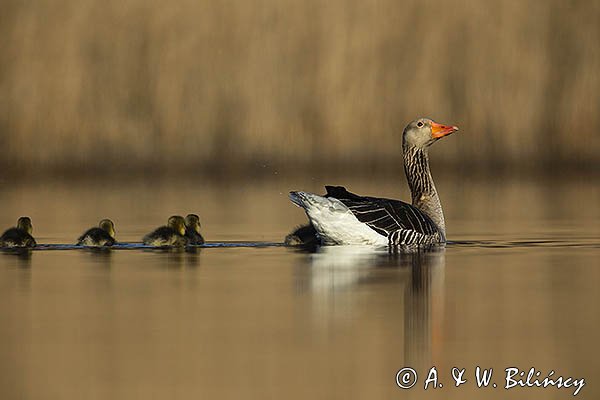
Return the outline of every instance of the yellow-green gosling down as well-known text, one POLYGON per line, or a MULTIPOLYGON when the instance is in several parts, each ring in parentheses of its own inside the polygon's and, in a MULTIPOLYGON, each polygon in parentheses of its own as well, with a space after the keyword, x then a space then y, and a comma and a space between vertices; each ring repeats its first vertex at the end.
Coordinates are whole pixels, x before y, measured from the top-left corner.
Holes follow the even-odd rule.
POLYGON ((143 244, 156 247, 163 247, 167 246, 182 247, 187 244, 187 239, 185 236, 186 231, 185 224, 185 220, 180 216, 171 216, 168 220, 167 226, 163 226, 150 233, 143 238, 143 244))
POLYGON ((112 246, 116 242, 115 237, 115 232, 114 223, 109 219, 104 219, 100 221, 100 222, 98 227, 94 227, 88 230, 82 235, 78 239, 77 245, 92 247, 112 246))
POLYGON ((20 217, 17 222, 17 226, 6 230, 0 237, 0 247, 32 247, 36 246, 36 242, 32 235, 32 229, 33 231, 31 220, 29 217, 20 217))
POLYGON ((299 226, 292 232, 286 236, 284 240, 284 244, 288 246, 294 246, 307 247, 316 246, 320 243, 317 234, 316 230, 312 224, 307 225, 299 226))
POLYGON ((188 214, 185 219, 185 223, 186 229, 185 235, 188 240, 188 244, 193 245, 201 245, 205 242, 203 237, 200 233, 200 227, 201 227, 198 215, 194 214, 188 214))

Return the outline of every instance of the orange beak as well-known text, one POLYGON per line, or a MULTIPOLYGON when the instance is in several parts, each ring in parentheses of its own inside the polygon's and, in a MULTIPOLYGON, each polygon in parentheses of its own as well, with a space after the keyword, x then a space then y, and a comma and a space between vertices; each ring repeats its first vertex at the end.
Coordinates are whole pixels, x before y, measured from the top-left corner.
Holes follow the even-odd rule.
POLYGON ((431 122, 431 133, 433 138, 438 139, 448 135, 459 130, 459 128, 455 126, 451 126, 439 124, 434 122, 431 122))

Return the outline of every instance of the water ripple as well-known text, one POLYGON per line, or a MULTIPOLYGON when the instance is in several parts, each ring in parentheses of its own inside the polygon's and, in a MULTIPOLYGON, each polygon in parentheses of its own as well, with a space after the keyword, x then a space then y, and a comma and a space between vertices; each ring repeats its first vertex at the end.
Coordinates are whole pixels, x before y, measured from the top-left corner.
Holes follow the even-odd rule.
POLYGON ((488 248, 529 248, 533 247, 556 248, 568 247, 591 248, 600 248, 600 243, 594 238, 578 238, 578 240, 545 239, 543 240, 515 240, 511 241, 495 240, 479 240, 457 241, 448 241, 447 246, 452 247, 488 248))
MULTIPOLYGON (((600 241, 595 238, 578 238, 578 240, 546 239, 540 240, 531 239, 527 240, 453 240, 447 242, 446 247, 451 248, 531 248, 535 247, 552 248, 600 248, 600 241)), ((155 247, 146 245, 142 243, 133 242, 131 243, 118 243, 110 247, 88 247, 71 244, 40 244, 31 250, 39 251, 46 250, 70 250, 93 249, 132 250, 157 249, 167 249, 170 247, 155 247)), ((286 247, 285 243, 277 242, 266 242, 252 241, 236 242, 210 242, 202 245, 188 246, 187 249, 218 248, 257 248, 286 247)), ((2 250, 11 250, 9 247, 2 250)))

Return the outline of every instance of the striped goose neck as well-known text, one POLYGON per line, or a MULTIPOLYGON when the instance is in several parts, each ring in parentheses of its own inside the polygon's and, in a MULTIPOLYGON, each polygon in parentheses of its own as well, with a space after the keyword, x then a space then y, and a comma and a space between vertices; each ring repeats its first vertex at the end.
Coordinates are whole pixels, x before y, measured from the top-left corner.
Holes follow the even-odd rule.
POLYGON ((445 235, 445 222, 440 200, 432 178, 429 166, 428 150, 414 146, 403 145, 404 167, 412 198, 412 205, 417 207, 431 218, 445 235))

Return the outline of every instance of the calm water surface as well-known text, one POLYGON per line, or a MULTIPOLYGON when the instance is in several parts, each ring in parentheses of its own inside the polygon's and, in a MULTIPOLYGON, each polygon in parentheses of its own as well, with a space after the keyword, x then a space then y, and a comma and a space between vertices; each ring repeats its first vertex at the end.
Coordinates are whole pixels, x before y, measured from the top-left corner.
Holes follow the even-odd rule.
MULTIPOLYGON (((139 249, 121 249, 105 252, 78 250, 36 250, 28 254, 0 254, 0 399, 36 399, 341 398, 475 398, 570 399, 574 389, 476 389, 474 367, 495 368, 492 381, 503 387, 505 367, 536 368, 544 378, 551 369, 566 377, 585 378, 586 385, 576 398, 600 397, 600 362, 598 355, 600 284, 600 191, 594 180, 519 179, 495 182, 445 177, 438 179, 451 243, 441 251, 406 254, 361 247, 327 247, 313 254, 279 246, 202 248, 195 252, 167 252, 139 249), (407 365, 419 372, 419 383, 410 390, 400 390, 395 383, 396 372, 407 365), (428 369, 435 364, 444 388, 423 392, 423 382, 428 369), (467 383, 456 389, 450 376, 451 367, 466 368, 467 383)), ((12 226, 19 215, 31 215, 38 243, 71 244, 82 231, 107 216, 115 220, 118 240, 134 243, 172 214, 199 213, 206 238, 212 242, 280 242, 289 230, 306 219, 286 198, 292 188, 322 192, 321 185, 343 183, 358 193, 408 199, 402 182, 365 179, 279 179, 259 183, 203 184, 197 180, 100 183, 39 182, 21 185, 0 183, 1 226, 12 226)))

